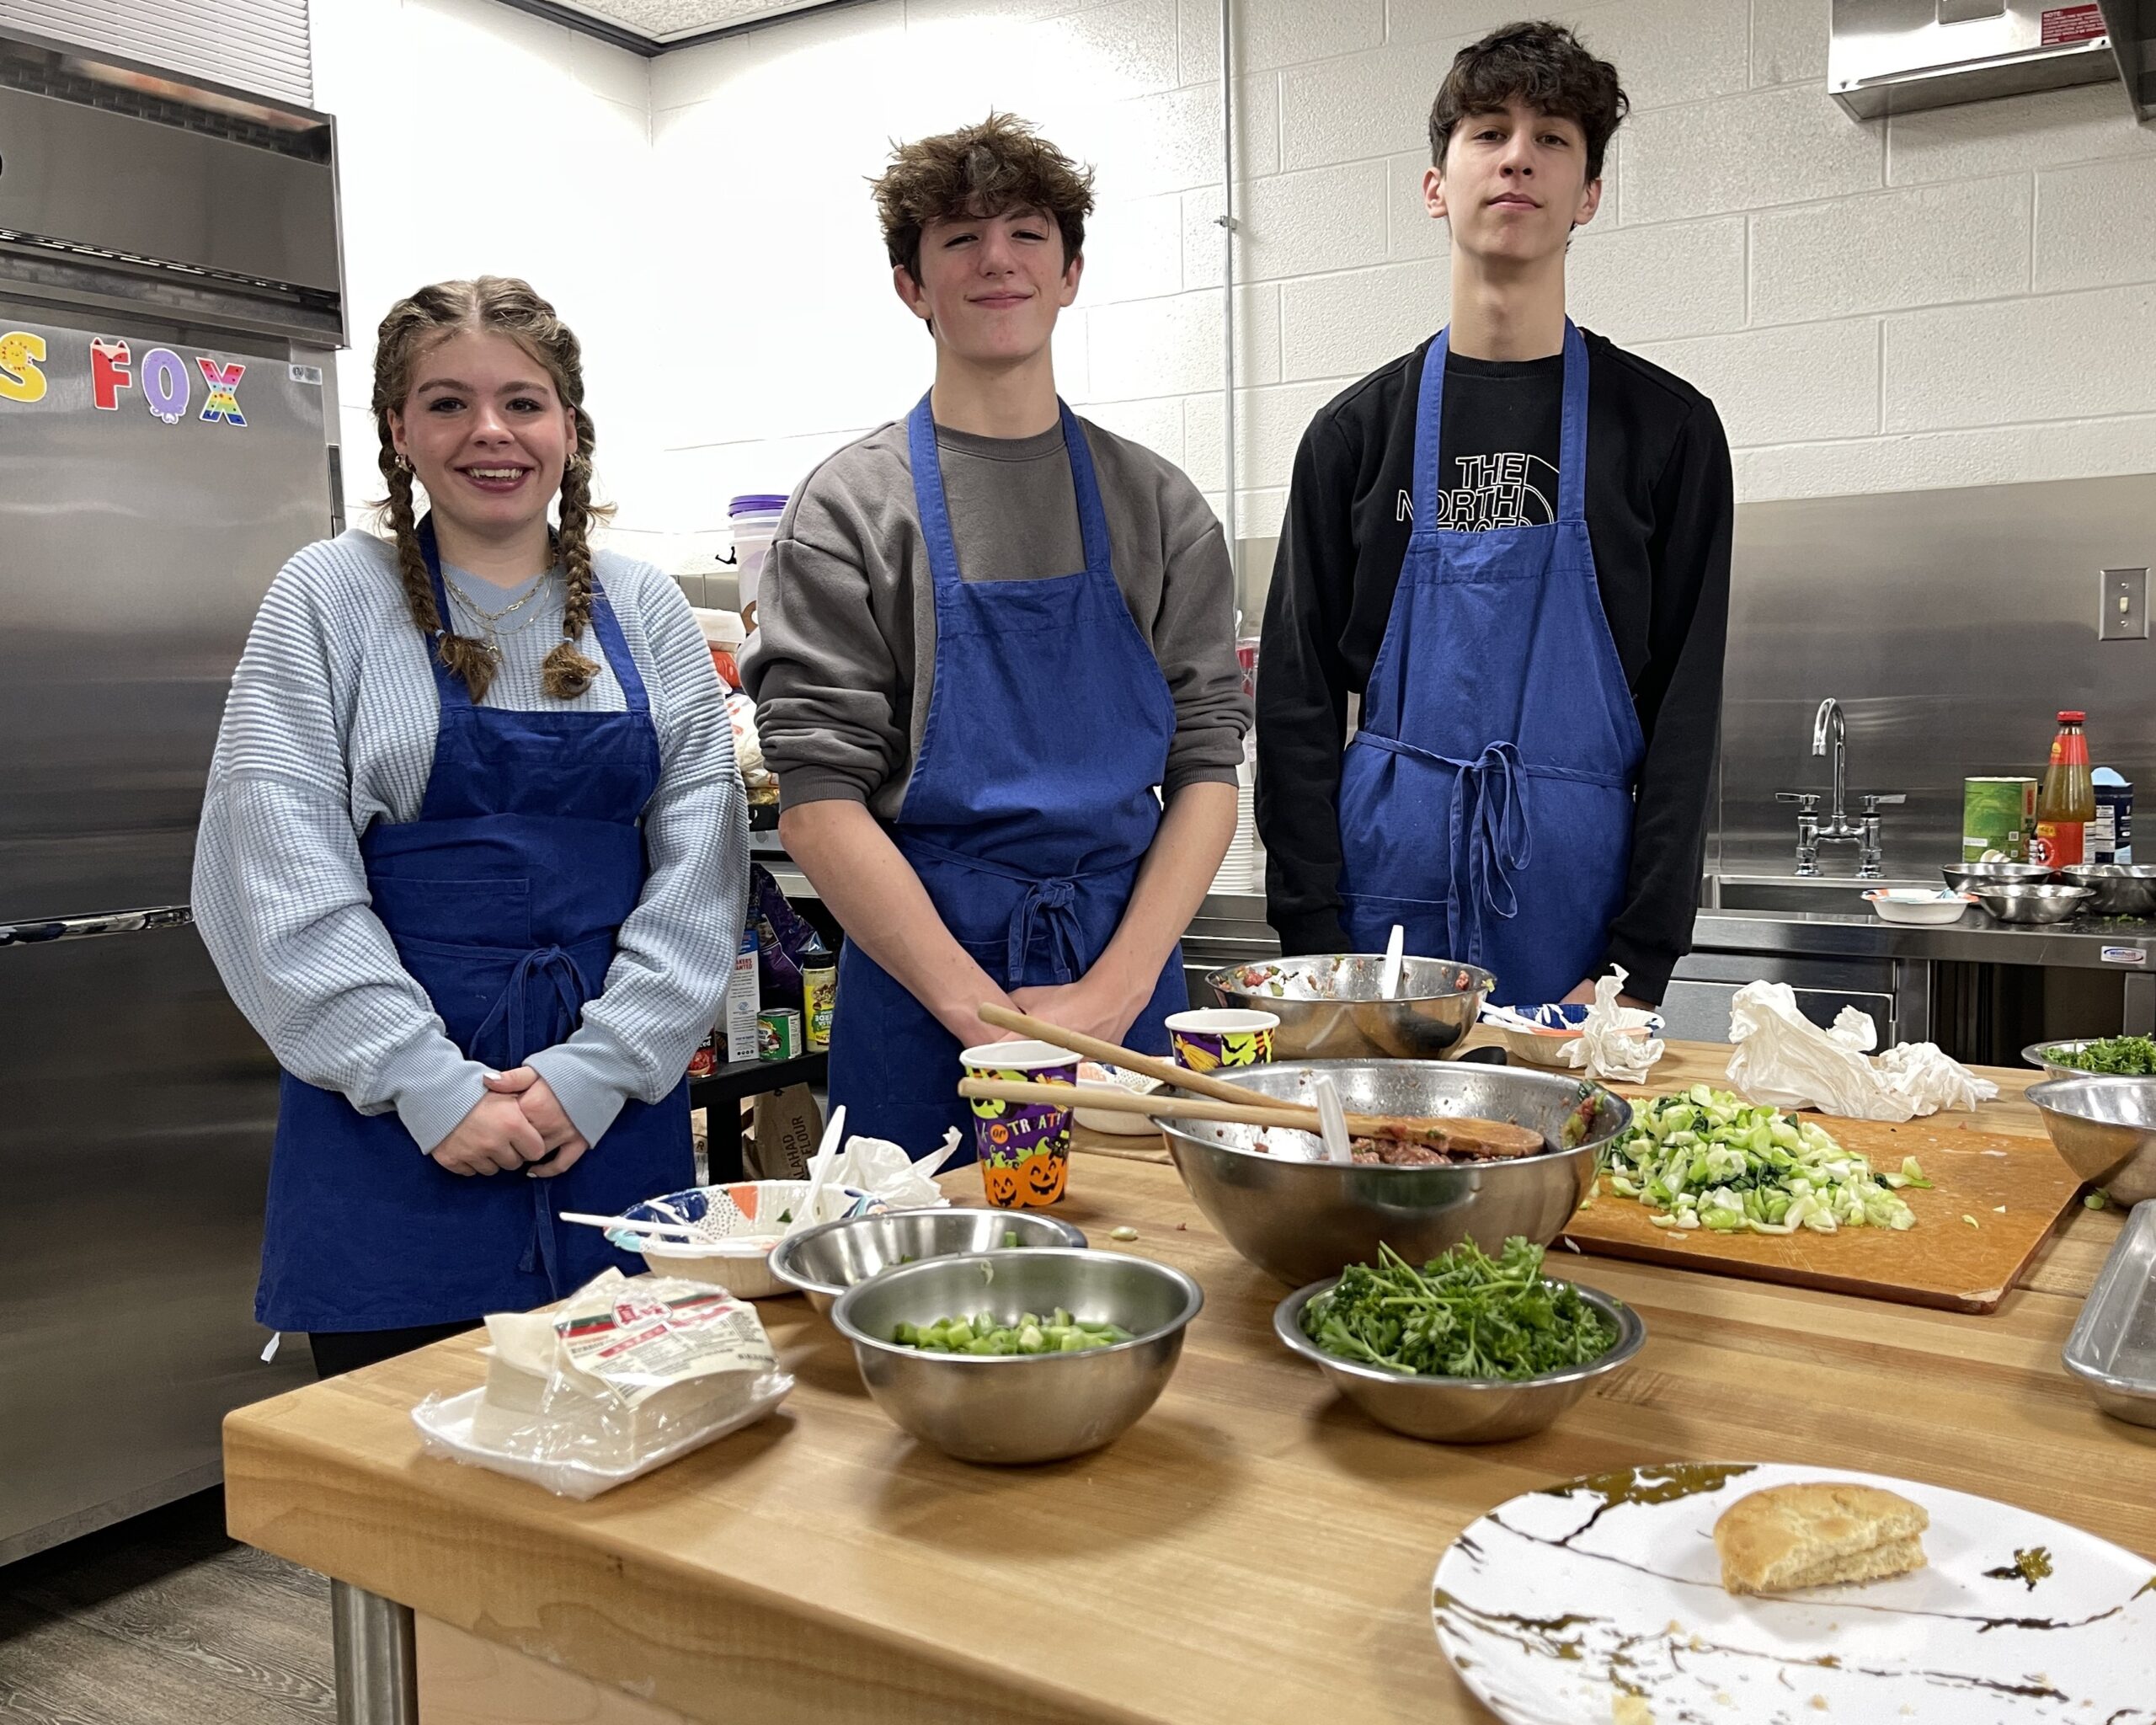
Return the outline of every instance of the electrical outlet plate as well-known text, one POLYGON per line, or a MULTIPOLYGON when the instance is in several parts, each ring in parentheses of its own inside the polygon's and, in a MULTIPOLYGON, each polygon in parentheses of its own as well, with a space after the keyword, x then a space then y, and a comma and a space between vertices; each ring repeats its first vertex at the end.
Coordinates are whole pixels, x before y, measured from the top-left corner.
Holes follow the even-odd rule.
POLYGON ((2100 615, 2100 640, 2146 640, 2150 637, 2148 609, 2148 572, 2147 567, 2110 568, 2101 571, 2101 608, 2100 615))

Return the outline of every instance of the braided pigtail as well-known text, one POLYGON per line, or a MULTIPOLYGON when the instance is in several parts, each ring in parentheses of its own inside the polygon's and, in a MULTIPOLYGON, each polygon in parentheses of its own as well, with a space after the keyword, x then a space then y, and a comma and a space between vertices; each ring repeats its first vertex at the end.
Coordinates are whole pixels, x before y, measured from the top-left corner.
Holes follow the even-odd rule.
POLYGON ((438 660, 464 682, 474 703, 483 701, 496 672, 495 654, 484 642, 451 632, 436 605, 433 584, 419 539, 414 510, 414 479, 410 466, 397 451, 389 415, 404 402, 413 365, 426 341, 454 327, 468 312, 463 284, 446 283, 424 289, 392 307, 379 329, 373 403, 380 441, 378 463, 388 491, 380 510, 392 532, 408 610, 421 634, 435 642, 438 660))
POLYGON ((587 449, 591 421, 579 405, 575 410, 580 445, 567 459, 559 497, 559 549, 566 579, 562 640, 542 661, 542 687, 547 695, 563 700, 574 700, 589 690, 600 667, 577 648, 591 619, 595 581, 588 536, 593 513, 590 499, 591 466, 587 449))

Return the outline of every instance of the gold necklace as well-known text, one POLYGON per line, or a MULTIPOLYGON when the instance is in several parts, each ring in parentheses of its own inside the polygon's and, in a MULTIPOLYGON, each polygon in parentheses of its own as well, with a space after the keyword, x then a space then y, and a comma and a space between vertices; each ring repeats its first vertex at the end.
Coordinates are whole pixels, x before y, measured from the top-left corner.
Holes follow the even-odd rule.
POLYGON ((549 586, 550 570, 542 574, 526 593, 512 603, 497 611, 488 611, 478 605, 460 585, 445 576, 445 583, 453 597, 491 634, 501 621, 526 606, 549 586))

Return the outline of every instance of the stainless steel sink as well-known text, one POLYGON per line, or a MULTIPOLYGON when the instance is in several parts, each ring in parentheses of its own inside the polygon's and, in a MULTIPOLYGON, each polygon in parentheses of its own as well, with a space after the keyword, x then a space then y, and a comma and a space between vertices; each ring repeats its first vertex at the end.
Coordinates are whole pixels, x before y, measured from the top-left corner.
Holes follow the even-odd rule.
POLYGON ((1860 879, 1851 877, 1805 878, 1785 876, 1709 874, 1703 879, 1701 905, 1703 909, 1735 911, 1858 913, 1867 911, 1861 895, 1870 890, 1893 887, 1938 888, 1943 884, 1935 877, 1919 879, 1860 879))

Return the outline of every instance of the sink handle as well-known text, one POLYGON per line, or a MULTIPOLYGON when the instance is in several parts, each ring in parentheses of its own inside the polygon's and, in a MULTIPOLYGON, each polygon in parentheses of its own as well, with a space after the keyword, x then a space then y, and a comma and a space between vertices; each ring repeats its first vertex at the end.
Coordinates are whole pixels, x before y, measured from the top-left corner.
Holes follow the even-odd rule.
POLYGON ((1799 804, 1801 813, 1808 814, 1816 812, 1823 793, 1782 791, 1775 793, 1776 801, 1799 804))
POLYGON ((1887 793, 1866 794, 1862 797, 1865 814, 1875 814, 1882 806, 1906 804, 1907 793, 1887 793))

